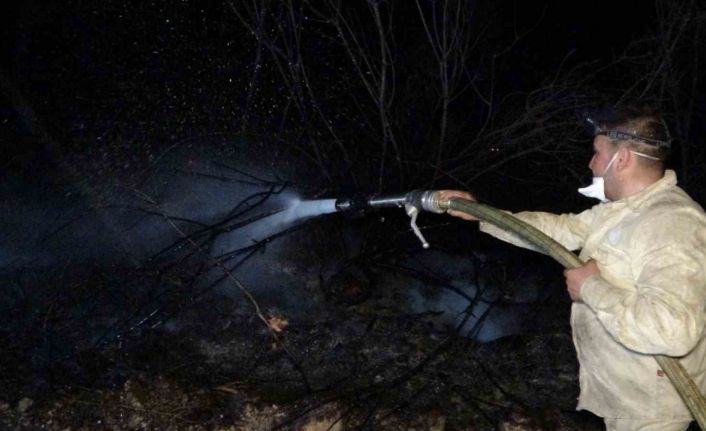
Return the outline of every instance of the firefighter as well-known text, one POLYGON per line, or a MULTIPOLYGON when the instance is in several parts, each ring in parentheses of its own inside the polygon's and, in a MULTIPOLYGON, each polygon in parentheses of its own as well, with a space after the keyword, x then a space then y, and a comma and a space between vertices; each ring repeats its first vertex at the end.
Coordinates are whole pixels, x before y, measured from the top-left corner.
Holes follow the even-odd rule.
MULTIPOLYGON (((584 195, 598 199, 600 203, 578 214, 554 214, 542 212, 521 212, 513 215, 544 232, 570 250, 581 250, 580 257, 587 264, 564 272, 567 291, 572 300, 571 321, 574 342, 580 366, 580 393, 577 410, 585 409, 603 418, 608 430, 674 431, 687 429, 693 418, 668 378, 651 355, 657 354, 678 357, 701 391, 706 390, 706 344, 704 340, 706 317, 706 214, 678 185, 675 172, 664 168, 671 144, 667 126, 659 114, 643 108, 623 108, 601 118, 587 119, 594 126, 593 156, 589 164, 593 177, 592 185, 578 190, 584 195)), ((516 245, 527 246, 522 240, 490 224, 480 222, 481 230, 516 245)), ((476 201, 471 194, 463 191, 446 190, 441 192, 441 199, 462 198, 476 201)), ((468 220, 475 219, 464 213, 450 211, 451 215, 468 220)))

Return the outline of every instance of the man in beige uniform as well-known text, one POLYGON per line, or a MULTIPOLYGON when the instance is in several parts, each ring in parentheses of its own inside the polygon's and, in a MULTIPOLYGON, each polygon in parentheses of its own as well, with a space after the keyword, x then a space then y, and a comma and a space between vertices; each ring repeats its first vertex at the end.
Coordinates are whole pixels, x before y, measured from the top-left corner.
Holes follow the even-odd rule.
MULTIPOLYGON (((651 355, 658 354, 678 357, 703 393, 706 387, 706 344, 703 340, 706 321, 706 214, 678 185, 675 173, 664 169, 663 162, 669 150, 669 139, 665 124, 658 115, 645 110, 628 109, 595 123, 594 154, 589 166, 594 175, 594 184, 579 191, 604 202, 579 214, 558 215, 539 212, 522 212, 514 215, 544 232, 572 251, 581 249, 580 258, 587 262, 583 267, 565 271, 567 290, 573 301, 571 319, 573 338, 580 365, 580 395, 577 409, 586 409, 604 418, 608 430, 685 430, 692 419, 689 411, 667 377, 651 355)), ((481 230, 516 245, 527 246, 522 240, 489 224, 481 223, 481 230)), ((469 193, 457 191, 442 191, 442 198, 460 197, 475 200, 469 193)), ((469 220, 474 218, 453 211, 451 214, 469 220)))

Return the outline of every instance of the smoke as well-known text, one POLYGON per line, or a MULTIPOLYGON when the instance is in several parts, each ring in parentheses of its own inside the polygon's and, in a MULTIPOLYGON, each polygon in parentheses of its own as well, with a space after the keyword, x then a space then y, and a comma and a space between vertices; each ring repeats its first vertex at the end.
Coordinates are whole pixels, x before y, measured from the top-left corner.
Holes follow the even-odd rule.
MULTIPOLYGON (((408 280, 396 281, 407 285, 407 299, 410 310, 417 313, 434 312, 439 314, 438 319, 439 323, 457 328, 460 333, 482 342, 489 342, 508 335, 522 332, 523 317, 528 308, 525 302, 517 303, 502 300, 504 288, 488 280, 485 273, 492 271, 488 263, 470 259, 465 256, 453 255, 436 250, 418 252, 409 258, 402 261, 403 265, 418 270, 439 280, 439 286, 429 286, 419 282, 410 283, 408 280)), ((512 293, 513 299, 518 293, 530 299, 538 294, 537 287, 528 284, 512 293)))
MULTIPOLYGON (((98 196, 73 191, 45 196, 24 193, 21 186, 3 192, 23 196, 14 206, 5 208, 5 224, 0 226, 0 234, 8 241, 0 247, 0 260, 7 270, 31 267, 39 271, 64 267, 67 263, 139 268, 158 252, 183 239, 179 235, 205 231, 209 234, 198 238, 211 259, 217 259, 254 294, 264 308, 274 307, 290 316, 308 312, 322 305, 316 298, 320 293, 321 275, 338 265, 336 260, 346 257, 324 253, 307 260, 307 229, 281 236, 277 235, 319 216, 335 213, 335 199, 302 200, 296 190, 280 187, 287 181, 280 179, 295 176, 295 170, 276 172, 258 165, 241 154, 237 160, 226 160, 214 152, 202 151, 196 156, 194 147, 162 156, 145 180, 136 187, 112 189, 98 196)), ((388 278, 380 288, 407 292, 407 306, 411 312, 441 311, 440 322, 455 326, 466 320, 460 331, 484 342, 519 331, 518 309, 491 304, 497 297, 497 290, 478 284, 477 269, 469 260, 436 251, 420 251, 414 256, 401 262, 407 266, 440 275, 453 289, 433 289, 418 280, 388 278), (470 310, 471 298, 478 298, 470 310)), ((242 293, 224 273, 222 267, 205 270, 193 284, 194 293, 210 291, 242 300, 242 293)), ((183 241, 172 257, 193 252, 193 244, 183 241)), ((170 286, 157 286, 159 292, 178 287, 182 282, 175 278, 170 286)), ((138 321, 156 310, 151 307, 135 317, 138 321)))
POLYGON ((0 223, 0 246, 4 253, 2 261, 6 269, 25 267, 48 268, 64 265, 69 261, 138 266, 160 250, 179 239, 179 234, 168 220, 187 233, 213 225, 230 216, 233 209, 240 205, 244 209, 241 217, 233 220, 233 224, 280 211, 252 225, 234 229, 224 235, 224 248, 261 240, 305 217, 334 211, 330 201, 300 202, 293 192, 281 187, 289 173, 285 167, 274 172, 244 157, 227 159, 204 143, 203 148, 188 147, 170 152, 150 168, 149 176, 135 185, 115 184, 94 184, 90 187, 66 184, 61 191, 44 190, 22 183, 21 179, 6 181, 0 192, 3 201, 12 203, 3 208, 3 219, 0 223), (264 196, 260 204, 249 198, 258 195, 264 196))

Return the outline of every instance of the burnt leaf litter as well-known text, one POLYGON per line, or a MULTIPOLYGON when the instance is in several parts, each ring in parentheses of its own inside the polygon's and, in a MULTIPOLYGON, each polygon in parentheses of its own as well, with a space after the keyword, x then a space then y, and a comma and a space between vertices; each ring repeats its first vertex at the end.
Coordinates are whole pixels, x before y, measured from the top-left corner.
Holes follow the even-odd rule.
MULTIPOLYGON (((240 301, 217 295, 193 296, 196 289, 182 263, 180 270, 82 268, 84 272, 47 273, 44 278, 22 283, 34 296, 16 299, 3 327, 4 398, 2 407, 4 424, 9 428, 84 429, 324 429, 335 426, 382 429, 431 429, 441 423, 448 429, 492 426, 501 418, 514 422, 532 421, 570 429, 583 418, 571 412, 577 392, 576 365, 565 316, 556 317, 552 309, 567 309, 569 303, 545 297, 542 302, 527 306, 527 323, 536 326, 525 335, 508 336, 492 343, 478 343, 437 318, 438 311, 411 313, 400 300, 415 277, 396 273, 397 282, 385 283, 364 299, 350 286, 357 282, 351 276, 298 292, 322 307, 314 314, 282 320, 289 312, 271 307, 269 316, 277 322, 276 336, 240 301), (150 311, 158 304, 160 313, 144 323, 139 307, 150 311), (41 290, 51 283, 62 283, 50 293, 41 290)), ((521 286, 512 280, 505 287, 508 299, 521 286)), ((432 296, 445 287, 437 282, 425 292, 432 296)), ((507 262, 501 260, 487 270, 500 272, 507 262)), ((535 259, 538 266, 548 262, 535 259)), ((499 308, 507 299, 497 301, 499 308)))
MULTIPOLYGON (((384 302, 384 297, 354 308, 330 306, 327 313, 291 322, 278 341, 250 312, 233 312, 242 306, 219 298, 213 302, 204 300, 180 313, 180 329, 143 329, 140 333, 97 346, 82 346, 64 354, 48 351, 28 365, 25 358, 2 358, 13 366, 11 378, 5 380, 7 396, 20 397, 17 406, 3 404, 7 426, 90 429, 105 428, 130 429, 299 429, 319 419, 331 427, 338 418, 347 427, 372 427, 384 429, 428 429, 427 421, 443 419, 448 429, 467 429, 469 424, 490 428, 499 417, 521 417, 570 427, 578 418, 571 412, 577 392, 576 369, 570 337, 564 327, 541 334, 508 337, 483 345, 455 334, 452 329, 437 326, 433 318, 386 307, 387 314, 365 309, 384 302), (34 405, 21 412, 22 396, 31 394, 34 405)), ((46 348, 44 340, 31 340, 20 331, 5 339, 8 353, 46 348)), ((73 335, 80 341, 82 334, 55 334, 64 343, 73 335)))
MULTIPOLYGON (((423 252, 401 210, 368 214, 332 214, 270 229, 265 236, 250 237, 247 228, 301 199, 348 197, 361 193, 406 191, 416 188, 474 188, 480 197, 502 207, 574 210, 588 204, 573 192, 585 176, 586 140, 576 119, 583 109, 621 95, 632 98, 663 77, 646 56, 659 40, 641 26, 626 27, 611 59, 603 49, 582 48, 582 24, 560 19, 566 11, 548 3, 544 11, 506 2, 402 1, 107 1, 97 5, 79 1, 26 3, 11 10, 12 23, 5 31, 9 56, 2 72, 3 216, 0 249, 0 428, 31 430, 155 429, 194 430, 595 430, 603 425, 592 415, 574 410, 578 393, 577 366, 569 325, 569 304, 558 263, 482 236, 473 225, 424 214, 419 223, 434 249, 423 252), (654 81, 629 87, 623 80, 626 68, 636 75, 654 72, 654 81), (561 43, 553 32, 569 35, 561 43)), ((676 163, 687 173, 685 184, 699 198, 704 152, 691 145, 690 110, 670 117, 685 145, 676 163)), ((689 53, 688 36, 702 25, 695 19, 670 41, 689 53)), ((690 65, 676 50, 671 64, 690 65)), ((642 96, 646 102, 669 103, 657 96, 642 96)), ((662 23, 676 22, 674 15, 662 14, 662 23)))

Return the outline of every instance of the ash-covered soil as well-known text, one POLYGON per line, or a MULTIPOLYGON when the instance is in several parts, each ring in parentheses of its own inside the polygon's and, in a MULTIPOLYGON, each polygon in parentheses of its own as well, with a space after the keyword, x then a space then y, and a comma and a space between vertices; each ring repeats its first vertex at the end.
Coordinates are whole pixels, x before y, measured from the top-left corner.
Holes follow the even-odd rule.
MULTIPOLYGON (((163 325, 91 344, 50 347, 50 340, 31 337, 38 334, 50 335, 36 327, 13 331, 7 325, 3 326, 0 380, 0 424, 5 429, 90 430, 96 429, 253 430, 289 429, 490 430, 497 429, 566 430, 601 429, 594 417, 573 411, 578 390, 576 358, 566 323, 538 322, 547 331, 508 336, 485 345, 455 334, 454 328, 440 325, 433 313, 409 314, 387 306, 387 313, 380 313, 380 299, 372 299, 353 306, 332 304, 323 312, 295 318, 271 314, 269 328, 255 313, 230 299, 213 297, 184 310, 177 325, 163 325)), ((49 325, 50 314, 34 320, 33 325, 49 325)))

